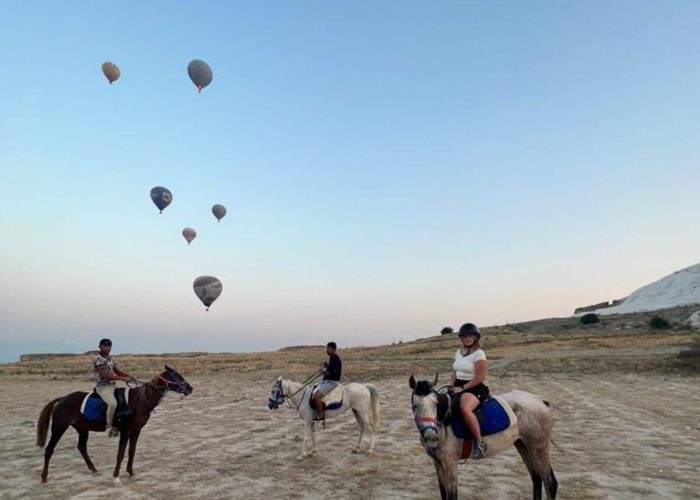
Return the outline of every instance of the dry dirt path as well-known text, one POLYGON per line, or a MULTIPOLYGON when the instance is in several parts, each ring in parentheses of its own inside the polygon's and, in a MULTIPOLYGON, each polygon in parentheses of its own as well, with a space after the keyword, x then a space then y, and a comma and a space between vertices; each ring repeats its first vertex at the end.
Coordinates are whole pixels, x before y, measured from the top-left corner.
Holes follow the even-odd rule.
MULTIPOLYGON (((89 389, 88 381, 34 381, 2 377, 0 383, 0 499, 83 499, 116 498, 133 499, 228 498, 355 499, 439 499, 434 469, 419 443, 410 410, 407 378, 389 378, 373 382, 380 390, 383 422, 377 434, 374 456, 350 454, 358 435, 355 422, 350 412, 330 421, 327 430, 318 436, 319 455, 300 461, 296 459, 301 447, 301 422, 289 407, 269 412, 266 403, 272 379, 234 379, 230 375, 191 377, 195 392, 183 402, 171 397, 163 401, 141 435, 135 461, 136 480, 128 480, 123 469, 123 484, 116 492, 110 480, 118 443, 102 434, 91 434, 88 449, 100 473, 91 476, 77 450, 77 435, 69 429, 54 453, 47 485, 39 483, 43 454, 35 445, 35 421, 42 406, 52 398, 74 390, 89 389)), ((496 393, 516 388, 533 391, 550 400, 556 416, 555 441, 552 457, 562 499, 698 498, 700 490, 700 396, 697 378, 622 375, 602 376, 559 374, 547 377, 511 376, 490 382, 496 393)), ((482 499, 531 499, 530 480, 515 449, 485 462, 460 465, 460 497, 482 499)))

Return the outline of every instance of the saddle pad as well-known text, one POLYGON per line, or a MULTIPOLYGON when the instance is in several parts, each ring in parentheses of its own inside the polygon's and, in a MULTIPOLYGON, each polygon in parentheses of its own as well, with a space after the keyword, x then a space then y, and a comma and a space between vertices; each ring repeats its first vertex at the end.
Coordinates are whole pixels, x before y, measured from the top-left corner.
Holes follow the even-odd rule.
MULTIPOLYGON (((322 398, 322 403, 323 401, 326 410, 333 410, 341 407, 343 403, 345 392, 342 384, 338 384, 338 385, 322 398)), ((315 410, 315 406, 313 401, 313 397, 317 390, 317 387, 315 387, 309 400, 310 407, 315 410)))
MULTIPOLYGON (((80 409, 80 412, 85 420, 92 421, 102 421, 106 420, 106 415, 107 405, 97 393, 93 392, 87 394, 83 399, 80 409)), ((128 391, 123 388, 117 388, 115 391, 115 397, 117 398, 119 406, 117 411, 123 408, 124 405, 128 405, 128 391), (118 394, 118 390, 122 392, 122 394, 118 394), (121 403, 123 398, 124 404, 121 403)))
POLYGON ((85 396, 82 402, 80 411, 84 418, 89 421, 104 421, 106 418, 106 414, 107 404, 95 393, 90 393, 85 396))
POLYGON ((482 405, 484 417, 480 424, 482 435, 489 435, 497 433, 506 429, 518 421, 507 402, 498 396, 493 396, 491 400, 482 405))
MULTIPOLYGON (((517 418, 507 402, 502 398, 498 396, 492 396, 480 404, 474 412, 480 424, 480 429, 483 436, 491 435, 502 431, 517 423, 517 418)), ((462 418, 458 405, 454 405, 452 411, 457 417, 452 419, 452 426, 455 436, 462 439, 471 438, 470 434, 462 418)))

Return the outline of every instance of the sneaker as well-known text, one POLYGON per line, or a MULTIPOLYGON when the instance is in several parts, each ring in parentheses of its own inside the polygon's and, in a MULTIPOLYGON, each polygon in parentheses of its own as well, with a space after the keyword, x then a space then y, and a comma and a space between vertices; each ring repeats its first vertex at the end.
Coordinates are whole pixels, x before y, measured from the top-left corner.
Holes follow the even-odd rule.
POLYGON ((482 442, 475 443, 475 447, 472 456, 473 459, 482 459, 486 458, 486 452, 487 446, 485 442, 481 441, 482 442))
POLYGON ((113 427, 111 427, 109 431, 108 437, 113 438, 111 437, 116 437, 119 435, 119 431, 117 428, 113 427))

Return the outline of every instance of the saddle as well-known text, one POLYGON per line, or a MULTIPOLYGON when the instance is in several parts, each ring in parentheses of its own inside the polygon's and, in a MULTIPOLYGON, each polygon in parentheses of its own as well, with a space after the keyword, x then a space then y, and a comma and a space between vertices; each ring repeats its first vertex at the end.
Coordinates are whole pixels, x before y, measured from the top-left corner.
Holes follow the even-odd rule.
MULTIPOLYGON (((94 391, 85 396, 81 405, 80 412, 86 421, 106 422, 106 415, 107 405, 97 393, 94 391)), ((134 411, 128 405, 128 390, 125 388, 116 388, 114 392, 117 403, 117 408, 114 418, 114 422, 119 428, 130 417, 133 415, 134 411)))
MULTIPOLYGON (((474 411, 474 413, 479 423, 482 436, 492 435, 505 430, 517 423, 517 418, 507 402, 498 396, 493 395, 483 401, 474 411)), ((453 418, 451 420, 452 429, 456 437, 467 440, 471 440, 471 435, 462 416, 459 406, 459 398, 451 394, 451 410, 453 418)))
MULTIPOLYGON (((345 395, 344 387, 339 383, 335 388, 322 398, 322 402, 324 405, 325 410, 334 410, 339 408, 342 406, 345 395)), ((316 410, 313 399, 319 385, 315 385, 312 391, 311 397, 309 399, 309 405, 311 409, 316 410)))

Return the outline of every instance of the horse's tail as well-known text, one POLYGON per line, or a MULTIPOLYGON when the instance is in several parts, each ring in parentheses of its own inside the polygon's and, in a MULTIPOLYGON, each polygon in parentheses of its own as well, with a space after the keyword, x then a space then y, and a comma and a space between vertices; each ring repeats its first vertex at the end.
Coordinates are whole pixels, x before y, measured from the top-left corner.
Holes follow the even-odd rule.
POLYGON ((372 416, 371 423, 373 429, 377 429, 380 424, 380 417, 379 394, 377 388, 372 384, 366 384, 366 386, 370 392, 371 396, 372 416))
POLYGON ((45 447, 46 442, 49 424, 53 409, 56 403, 62 400, 64 397, 60 397, 53 400, 46 405, 42 410, 39 417, 37 425, 37 445, 41 448, 45 447))

